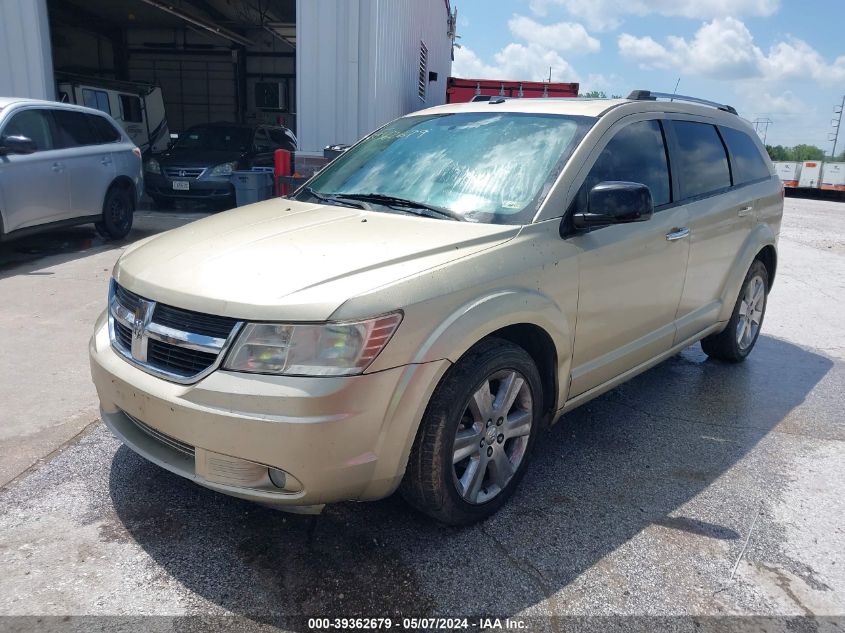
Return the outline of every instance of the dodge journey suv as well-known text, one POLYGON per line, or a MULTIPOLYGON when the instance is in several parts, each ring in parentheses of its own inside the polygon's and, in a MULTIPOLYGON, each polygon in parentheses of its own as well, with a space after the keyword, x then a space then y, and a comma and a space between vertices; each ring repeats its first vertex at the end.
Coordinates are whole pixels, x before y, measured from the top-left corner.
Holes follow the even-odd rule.
POLYGON ((444 522, 463 525, 489 516, 513 494, 545 427, 569 411, 698 341, 710 357, 734 363, 745 359, 758 338, 777 263, 776 246, 783 205, 783 189, 753 129, 731 107, 639 91, 626 100, 528 99, 445 105, 396 119, 354 145, 288 199, 271 200, 210 217, 127 248, 114 267, 107 309, 97 322, 89 350, 104 423, 131 449, 167 470, 223 493, 295 511, 317 512, 328 502, 381 499, 398 489, 414 507, 444 522))

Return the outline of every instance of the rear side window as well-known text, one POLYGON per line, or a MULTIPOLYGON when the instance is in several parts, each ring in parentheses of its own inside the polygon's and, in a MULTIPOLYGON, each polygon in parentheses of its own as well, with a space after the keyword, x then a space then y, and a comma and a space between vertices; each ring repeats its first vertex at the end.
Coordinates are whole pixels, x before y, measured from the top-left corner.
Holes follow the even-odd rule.
POLYGON ((771 177, 769 169, 753 139, 747 134, 736 129, 721 127, 720 131, 730 152, 734 179, 734 184, 741 184, 771 177))
POLYGON ((670 203, 671 199, 670 177, 665 145, 660 123, 656 120, 633 123, 620 130, 605 147, 588 175, 579 197, 585 204, 587 191, 602 181, 629 181, 647 185, 651 191, 654 206, 670 203))
POLYGON ((127 122, 133 122, 138 123, 142 122, 141 102, 139 97, 132 95, 120 94, 119 97, 122 116, 122 119, 127 122))
POLYGON ((111 113, 108 95, 105 91, 87 89, 83 89, 82 92, 83 98, 83 102, 85 106, 100 110, 110 115, 111 113))
POLYGON ((90 120, 93 116, 80 112, 65 110, 54 110, 53 113, 58 129, 60 147, 74 147, 99 144, 100 142, 98 134, 91 125, 90 120))
POLYGON ((24 111, 14 114, 1 133, 6 136, 23 136, 32 140, 35 146, 36 152, 55 148, 48 110, 34 109, 24 111))
POLYGON ((86 114, 83 116, 87 117, 89 124, 93 129, 98 139, 99 143, 112 143, 121 140, 121 134, 110 121, 103 117, 91 114, 86 114))
POLYGON ((715 127, 709 124, 686 121, 672 121, 678 145, 678 156, 673 158, 673 166, 677 171, 680 178, 681 198, 687 198, 710 193, 731 186, 730 170, 724 145, 715 127))

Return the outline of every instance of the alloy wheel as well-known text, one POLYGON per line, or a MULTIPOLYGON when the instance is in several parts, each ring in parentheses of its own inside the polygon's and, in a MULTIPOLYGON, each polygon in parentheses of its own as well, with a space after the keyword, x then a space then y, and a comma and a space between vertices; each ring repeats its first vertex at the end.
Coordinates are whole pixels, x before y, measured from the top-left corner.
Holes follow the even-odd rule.
POLYGON ((518 469, 527 449, 533 421, 533 400, 528 382, 521 373, 509 369, 496 372, 484 380, 465 405, 453 444, 453 480, 459 494, 468 503, 481 504, 491 500, 503 491, 518 469))
POLYGON ((739 307, 739 318, 737 322, 736 335, 737 344, 742 351, 748 348, 755 340, 761 324, 765 302, 765 281, 758 275, 753 277, 746 285, 739 307))

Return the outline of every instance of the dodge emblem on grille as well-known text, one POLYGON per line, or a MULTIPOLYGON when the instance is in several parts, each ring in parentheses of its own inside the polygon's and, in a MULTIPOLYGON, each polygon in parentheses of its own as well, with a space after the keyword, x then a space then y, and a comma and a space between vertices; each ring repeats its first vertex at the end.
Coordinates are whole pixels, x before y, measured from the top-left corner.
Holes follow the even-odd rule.
POLYGON ((147 360, 147 345, 148 341, 147 328, 151 320, 155 306, 155 302, 140 299, 135 310, 132 325, 131 354, 134 359, 143 362, 147 360))

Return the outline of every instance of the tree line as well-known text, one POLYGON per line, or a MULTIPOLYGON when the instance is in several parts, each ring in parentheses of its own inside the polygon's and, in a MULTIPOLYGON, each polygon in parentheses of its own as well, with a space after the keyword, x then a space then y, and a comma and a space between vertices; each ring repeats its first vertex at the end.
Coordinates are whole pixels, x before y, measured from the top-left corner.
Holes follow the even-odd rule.
POLYGON ((801 144, 791 147, 766 145, 766 149, 772 161, 784 161, 797 162, 811 160, 824 161, 822 160, 835 161, 845 161, 845 151, 834 158, 826 155, 824 150, 813 145, 801 144))

